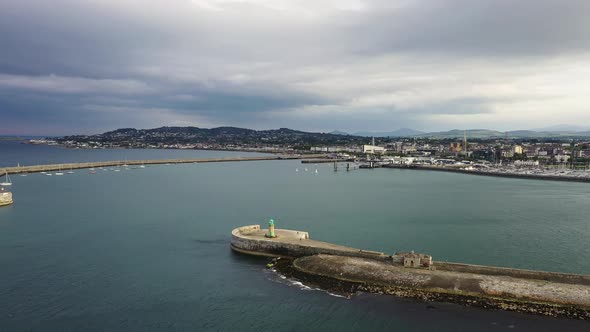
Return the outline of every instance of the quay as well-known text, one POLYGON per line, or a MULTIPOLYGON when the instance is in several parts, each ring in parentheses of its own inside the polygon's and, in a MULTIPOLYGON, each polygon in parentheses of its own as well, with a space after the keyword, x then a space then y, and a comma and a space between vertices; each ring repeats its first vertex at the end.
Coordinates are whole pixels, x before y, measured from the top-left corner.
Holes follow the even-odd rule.
POLYGON ((538 174, 527 174, 503 172, 494 172, 483 170, 467 170, 456 167, 433 166, 427 165, 407 165, 387 164, 382 166, 384 168, 411 169, 415 170, 436 171, 458 173, 472 175, 497 177, 516 178, 539 180, 541 180, 575 182, 583 182, 587 183, 590 182, 590 177, 579 177, 564 175, 538 174))
MULTIPOLYGON (((0 168, 0 174, 13 174, 26 173, 45 172, 61 170, 78 169, 104 167, 115 167, 120 166, 168 164, 199 163, 226 162, 257 161, 280 160, 299 160, 304 157, 299 155, 289 156, 284 156, 270 155, 272 156, 244 157, 203 158, 189 159, 170 159, 148 160, 107 161, 79 163, 65 163, 59 164, 37 165, 26 166, 8 167, 0 168)), ((325 158, 325 155, 305 155, 306 159, 325 158)))
POLYGON ((251 255, 284 258, 277 261, 276 268, 286 275, 328 290, 351 295, 359 291, 415 298, 427 301, 450 302, 471 306, 585 320, 590 320, 590 275, 582 275, 433 261, 432 256, 412 252, 388 254, 343 246, 310 239, 309 232, 274 228, 274 221, 270 221, 268 230, 261 229, 260 225, 243 226, 233 229, 230 248, 235 252, 251 255))
POLYGON ((305 159, 301 160, 301 163, 306 164, 328 163, 332 163, 336 162, 338 163, 350 161, 350 159, 330 159, 322 158, 318 158, 316 159, 305 159))

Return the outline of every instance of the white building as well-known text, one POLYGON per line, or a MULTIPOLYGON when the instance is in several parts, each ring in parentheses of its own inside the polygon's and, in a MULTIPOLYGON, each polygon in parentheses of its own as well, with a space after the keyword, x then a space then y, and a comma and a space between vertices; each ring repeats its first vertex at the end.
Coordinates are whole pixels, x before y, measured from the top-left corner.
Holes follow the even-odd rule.
POLYGON ((520 167, 524 167, 539 166, 539 161, 525 160, 516 160, 514 163, 515 166, 520 167))
POLYGON ((387 151, 386 148, 372 145, 363 145, 363 153, 370 154, 383 154, 387 151))

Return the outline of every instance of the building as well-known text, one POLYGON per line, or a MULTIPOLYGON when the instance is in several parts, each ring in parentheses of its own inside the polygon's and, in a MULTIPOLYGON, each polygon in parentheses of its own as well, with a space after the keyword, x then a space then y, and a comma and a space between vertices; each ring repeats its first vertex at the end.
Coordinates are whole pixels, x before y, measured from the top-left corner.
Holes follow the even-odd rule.
POLYGON ((405 267, 416 268, 428 268, 432 269, 433 264, 432 255, 420 254, 413 252, 397 253, 392 256, 393 259, 393 263, 401 264, 405 267))
POLYGON ((519 145, 515 145, 513 148, 514 155, 515 154, 523 154, 523 147, 519 145))
POLYGON ((569 161, 570 157, 569 155, 562 154, 559 154, 554 156, 556 162, 561 163, 567 163, 569 161))
POLYGON ((516 160, 514 163, 515 166, 520 167, 532 167, 539 166, 539 161, 525 160, 516 160))
POLYGON ((370 145, 363 145, 362 149, 363 153, 370 154, 383 154, 387 151, 386 148, 378 146, 370 145))
POLYGON ((454 142, 450 143, 450 151, 453 152, 461 152, 462 150, 462 144, 458 142, 454 142))
POLYGON ((501 156, 504 158, 510 158, 514 157, 514 151, 511 149, 502 149, 501 152, 501 156))

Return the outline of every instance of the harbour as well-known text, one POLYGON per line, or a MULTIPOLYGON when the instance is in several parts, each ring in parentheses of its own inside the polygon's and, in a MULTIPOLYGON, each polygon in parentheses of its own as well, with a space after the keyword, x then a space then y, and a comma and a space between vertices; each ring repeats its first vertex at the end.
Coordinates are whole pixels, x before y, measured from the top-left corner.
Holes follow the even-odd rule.
MULTIPOLYGON (((552 329, 579 331, 587 328, 587 322, 507 311, 488 310, 435 298, 425 301, 421 298, 377 295, 367 289, 349 298, 310 283, 300 284, 297 279, 265 267, 269 258, 232 253, 228 230, 273 216, 279 229, 309 230, 310 238, 369 252, 415 251, 434 254, 434 260, 533 270, 558 271, 571 274, 590 274, 586 248, 588 201, 585 183, 554 182, 550 187, 543 181, 464 176, 460 174, 399 169, 353 172, 333 171, 333 164, 319 164, 306 173, 298 160, 215 163, 155 164, 140 170, 103 171, 98 168, 95 176, 81 170, 69 175, 62 167, 63 176, 11 175, 15 204, 0 209, 0 257, 4 281, 0 287, 0 310, 6 314, 0 321, 0 329, 9 331, 75 329, 89 331, 120 330, 136 331, 189 329, 280 329, 285 324, 304 330, 312 316, 317 328, 346 330, 346 325, 375 330, 398 328, 404 331, 419 331, 429 328, 446 331, 463 329, 493 331, 515 328, 525 331, 552 329), (272 311, 274 320, 258 320, 244 328, 242 314, 260 316, 272 311), (572 211, 566 219, 559 211, 572 211), (484 188, 475 198, 474 188, 484 188)), ((80 162, 86 162, 90 155, 113 160, 147 160, 156 152, 167 159, 181 153, 194 159, 232 157, 230 153, 210 157, 211 152, 190 151, 80 151, 55 148, 55 153, 84 154, 80 162)), ((13 164, 27 156, 15 155, 9 161, 13 164)))

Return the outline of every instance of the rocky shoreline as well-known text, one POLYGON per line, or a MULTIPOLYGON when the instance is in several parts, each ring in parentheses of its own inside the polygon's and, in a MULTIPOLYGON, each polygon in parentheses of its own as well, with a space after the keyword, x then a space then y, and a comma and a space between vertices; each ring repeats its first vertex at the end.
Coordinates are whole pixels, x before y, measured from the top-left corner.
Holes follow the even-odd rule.
POLYGON ((311 272, 297 266, 294 259, 288 258, 274 259, 272 265, 280 272, 287 277, 296 279, 306 284, 320 288, 330 292, 350 297, 359 292, 363 292, 401 297, 418 299, 427 302, 448 302, 466 306, 497 310, 502 310, 555 317, 583 320, 590 320, 590 309, 572 305, 545 303, 522 299, 509 299, 496 296, 466 294, 461 292, 436 288, 423 288, 403 286, 390 284, 386 285, 378 282, 350 280, 337 274, 322 274, 311 272))

